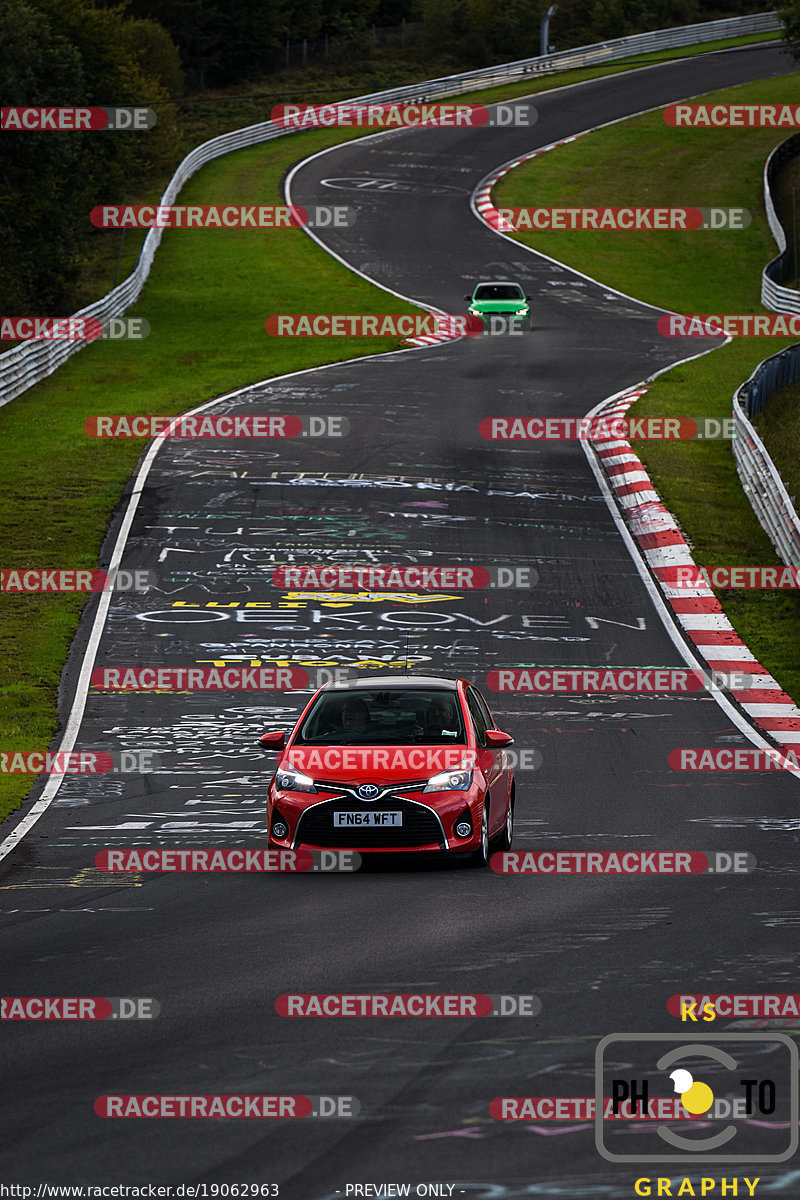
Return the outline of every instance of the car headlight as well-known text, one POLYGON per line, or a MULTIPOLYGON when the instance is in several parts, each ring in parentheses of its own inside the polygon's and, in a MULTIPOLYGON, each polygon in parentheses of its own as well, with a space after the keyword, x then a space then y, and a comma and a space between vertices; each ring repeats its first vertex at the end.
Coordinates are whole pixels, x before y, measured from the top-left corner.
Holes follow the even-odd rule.
POLYGON ((482 315, 479 308, 471 304, 468 308, 468 315, 482 315))
POLYGON ((277 789, 284 791, 295 791, 309 793, 316 793, 317 791, 313 780, 308 776, 292 768, 281 768, 276 773, 275 782, 277 789))
POLYGON ((441 772, 430 778, 422 793, 444 791, 467 791, 472 784, 472 770, 452 770, 441 772))

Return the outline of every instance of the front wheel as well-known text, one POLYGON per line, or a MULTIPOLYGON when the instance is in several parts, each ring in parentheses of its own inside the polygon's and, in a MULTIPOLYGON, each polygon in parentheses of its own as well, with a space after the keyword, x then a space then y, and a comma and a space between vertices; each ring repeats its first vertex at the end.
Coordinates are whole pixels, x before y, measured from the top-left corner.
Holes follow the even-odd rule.
POLYGON ((497 838, 496 846, 498 850, 505 851, 511 848, 513 836, 514 816, 514 797, 510 796, 506 821, 501 832, 497 838))
POLYGON ((477 868, 484 868, 488 865, 489 855, 488 807, 484 804, 481 821, 480 840, 479 848, 470 855, 469 862, 469 866, 477 868))

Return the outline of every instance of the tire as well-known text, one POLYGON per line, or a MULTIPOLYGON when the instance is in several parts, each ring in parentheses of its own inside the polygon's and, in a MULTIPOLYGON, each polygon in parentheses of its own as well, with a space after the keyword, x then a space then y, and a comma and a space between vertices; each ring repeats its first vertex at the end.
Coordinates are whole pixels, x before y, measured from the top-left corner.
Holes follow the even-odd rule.
POLYGON ((514 810, 515 801, 513 793, 509 800, 509 804, 506 822, 503 828, 496 838, 495 845, 496 849, 502 851, 510 850, 513 838, 514 810))
POLYGON ((481 822, 481 841, 479 849, 473 852, 469 858, 469 866, 475 868, 486 868, 488 864, 490 851, 488 828, 488 807, 484 803, 481 822))

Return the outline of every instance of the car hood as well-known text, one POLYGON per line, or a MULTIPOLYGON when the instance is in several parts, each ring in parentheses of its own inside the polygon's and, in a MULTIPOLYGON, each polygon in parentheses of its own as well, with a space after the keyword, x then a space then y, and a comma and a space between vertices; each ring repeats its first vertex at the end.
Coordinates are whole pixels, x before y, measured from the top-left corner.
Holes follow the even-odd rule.
POLYGON ((476 753, 465 745, 432 745, 418 744, 409 746, 392 745, 386 746, 329 745, 319 746, 291 746, 286 749, 279 765, 284 768, 290 765, 314 779, 338 783, 355 783, 370 782, 386 784, 426 779, 442 771, 458 769, 463 766, 474 766, 476 753))
POLYGON ((524 298, 521 297, 516 299, 483 301, 483 300, 471 301, 469 306, 483 312, 490 313, 495 312, 500 313, 504 312, 515 311, 520 308, 527 307, 528 303, 524 298))

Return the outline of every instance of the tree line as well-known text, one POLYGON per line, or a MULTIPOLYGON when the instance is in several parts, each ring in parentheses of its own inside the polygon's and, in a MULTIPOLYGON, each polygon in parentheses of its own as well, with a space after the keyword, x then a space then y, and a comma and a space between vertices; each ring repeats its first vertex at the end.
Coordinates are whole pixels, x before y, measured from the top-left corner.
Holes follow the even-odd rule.
MULTIPOLYGON (((158 125, 148 133, 0 131, 0 311, 7 315, 59 315, 64 298, 83 266, 92 231, 87 217, 93 205, 116 202, 142 173, 171 163, 176 129, 171 109, 160 105, 158 125)), ((165 101, 180 96, 184 84, 179 51, 162 25, 154 20, 124 17, 118 9, 97 8, 83 0, 0 0, 0 95, 4 107, 88 106, 97 107, 140 105, 147 100, 165 101)))
MULTIPOLYGON (((373 27, 385 28, 407 22, 425 22, 424 50, 429 54, 452 56, 454 70, 539 54, 541 21, 549 6, 549 0, 421 0, 129 0, 127 13, 160 22, 180 49, 182 65, 194 86, 223 86, 261 78, 282 66, 285 44, 330 39, 331 51, 366 56, 375 51, 368 34, 373 27)), ((550 39, 559 50, 639 32, 765 11, 764 0, 730 0, 726 4, 703 0, 562 0, 550 24, 550 39)))

